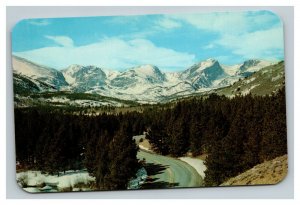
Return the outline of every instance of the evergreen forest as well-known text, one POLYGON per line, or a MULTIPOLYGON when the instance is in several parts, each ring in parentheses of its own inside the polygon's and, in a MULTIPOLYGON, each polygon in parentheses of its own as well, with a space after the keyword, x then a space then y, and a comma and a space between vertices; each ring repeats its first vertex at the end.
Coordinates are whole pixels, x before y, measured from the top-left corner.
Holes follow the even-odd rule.
POLYGON ((147 107, 141 112, 134 111, 112 114, 103 112, 98 114, 89 115, 85 113, 66 113, 61 110, 45 106, 39 107, 15 108, 16 160, 22 165, 22 169, 29 170, 40 170, 54 175, 69 170, 86 169, 90 175, 96 177, 95 187, 100 190, 113 190, 126 189, 128 181, 133 177, 141 165, 137 158, 138 147, 133 139, 134 135, 140 135, 144 133, 155 151, 160 154, 176 157, 180 157, 190 153, 194 156, 207 155, 205 162, 207 168, 204 181, 206 186, 217 186, 229 178, 235 176, 256 165, 287 153, 286 105, 285 100, 285 90, 283 86, 278 92, 264 96, 247 95, 230 98, 213 94, 203 97, 194 97, 167 104, 147 107))

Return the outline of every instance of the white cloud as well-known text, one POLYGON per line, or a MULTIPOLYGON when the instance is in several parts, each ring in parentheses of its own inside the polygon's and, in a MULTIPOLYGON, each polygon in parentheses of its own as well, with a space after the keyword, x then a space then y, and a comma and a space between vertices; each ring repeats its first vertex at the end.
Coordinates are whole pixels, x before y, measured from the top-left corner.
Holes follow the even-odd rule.
POLYGON ((248 25, 246 23, 245 13, 220 12, 217 12, 213 13, 194 14, 176 15, 171 16, 175 19, 179 19, 188 23, 196 27, 196 28, 208 31, 223 32, 229 33, 238 32, 245 30, 248 25))
POLYGON ((101 41, 96 43, 78 47, 47 47, 29 51, 14 53, 15 55, 26 58, 34 62, 48 66, 58 68, 64 68, 72 64, 91 65, 95 65, 107 68, 120 69, 124 69, 143 64, 153 64, 163 69, 173 69, 184 68, 191 65, 195 62, 195 55, 176 51, 168 48, 155 46, 151 41, 143 39, 138 39, 127 41, 117 38, 106 38, 101 41))
POLYGON ((270 12, 258 12, 217 12, 197 14, 171 15, 171 18, 181 20, 194 26, 199 29, 202 29, 208 31, 212 31, 222 33, 238 34, 251 31, 254 29, 264 29, 269 26, 273 24, 273 22, 279 20, 277 16, 270 12))
POLYGON ((141 31, 143 30, 136 32, 128 33, 116 36, 114 37, 119 38, 130 40, 133 39, 144 39, 150 36, 156 35, 157 34, 157 30, 155 29, 148 29, 150 30, 145 30, 141 31))
POLYGON ((70 37, 66 36, 45 36, 45 38, 52 40, 57 44, 62 46, 65 47, 73 47, 74 45, 73 41, 70 37))
POLYGON ((202 47, 202 48, 208 50, 206 49, 211 49, 215 48, 215 45, 213 43, 209 43, 211 44, 208 44, 202 47))
POLYGON ((31 19, 33 20, 28 20, 28 23, 32 25, 39 26, 46 26, 50 24, 50 22, 46 19, 31 19))
MULTIPOLYGON (((138 39, 143 38, 141 39, 147 38, 150 36, 160 35, 162 31, 163 32, 169 32, 167 31, 174 29, 179 28, 183 25, 177 20, 174 20, 166 16, 164 16, 156 20, 150 25, 148 25, 147 29, 140 30, 136 32, 131 32, 117 36, 117 37, 127 39, 138 39)), ((120 21, 122 22, 121 18, 120 21)), ((133 19, 136 20, 138 19, 133 19)))
POLYGON ((180 28, 181 27, 181 23, 180 23, 177 21, 167 17, 164 17, 160 19, 157 22, 157 26, 159 26, 161 28, 167 29, 171 29, 180 28))
POLYGON ((173 19, 177 19, 189 24, 202 31, 209 31, 218 34, 213 43, 209 43, 201 49, 211 49, 217 46, 221 46, 233 54, 237 55, 246 59, 251 58, 262 58, 274 60, 283 56, 283 36, 282 23, 276 15, 270 12, 221 12, 201 14, 175 15, 172 16, 173 19))
POLYGON ((277 27, 279 28, 274 28, 262 31, 258 31, 250 33, 246 33, 241 35, 225 35, 219 40, 216 43, 232 50, 232 53, 239 55, 245 58, 275 58, 283 55, 283 32, 282 27, 277 27))

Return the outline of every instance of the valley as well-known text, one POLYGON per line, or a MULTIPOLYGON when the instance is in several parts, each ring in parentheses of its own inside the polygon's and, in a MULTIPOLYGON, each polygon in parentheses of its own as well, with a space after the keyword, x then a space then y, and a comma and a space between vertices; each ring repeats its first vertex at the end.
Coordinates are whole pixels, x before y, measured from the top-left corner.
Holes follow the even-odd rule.
MULTIPOLYGON (((20 168, 17 180, 21 187, 30 192, 108 190, 219 186, 231 179, 237 182, 234 177, 245 172, 258 164, 286 154, 285 87, 284 62, 273 63, 256 60, 249 60, 240 65, 225 66, 213 59, 200 62, 183 71, 170 73, 160 71, 156 66, 148 65, 131 68, 121 72, 102 69, 94 66, 85 66, 74 65, 60 71, 38 65, 14 56, 14 94, 16 129, 17 163, 20 168), (137 147, 136 143, 140 138, 133 140, 131 136, 142 135, 145 142, 137 147), (205 156, 202 160, 198 156, 205 156)), ((255 170, 250 172, 255 175, 255 170)))

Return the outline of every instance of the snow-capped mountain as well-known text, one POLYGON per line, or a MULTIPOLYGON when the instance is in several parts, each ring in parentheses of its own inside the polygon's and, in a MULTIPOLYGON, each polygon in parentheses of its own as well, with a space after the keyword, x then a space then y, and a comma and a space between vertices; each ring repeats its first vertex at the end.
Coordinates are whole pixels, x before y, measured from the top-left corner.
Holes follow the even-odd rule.
POLYGON ((149 84, 161 84, 166 80, 165 76, 156 66, 150 65, 143 65, 138 67, 132 68, 119 74, 115 78, 111 80, 111 85, 115 87, 124 87, 122 88, 134 87, 137 85, 142 84, 145 86, 149 84))
POLYGON ((183 80, 190 82, 196 89, 199 88, 206 88, 210 87, 215 86, 214 82, 222 78, 224 78, 228 76, 217 60, 213 59, 209 59, 194 65, 181 73, 180 78, 183 80))
POLYGON ((256 72, 260 70, 260 69, 273 64, 273 63, 268 61, 262 60, 252 59, 244 62, 240 67, 237 73, 238 74, 242 74, 243 76, 247 76, 249 74, 253 74, 251 73, 256 72))
POLYGON ((62 71, 63 75, 65 78, 67 82, 72 88, 72 89, 77 91, 78 92, 85 92, 96 86, 98 87, 105 86, 106 84, 107 77, 105 72, 101 68, 94 66, 88 66, 72 65, 67 68, 63 70, 62 71))
POLYGON ((14 56, 12 59, 12 62, 13 70, 15 73, 23 75, 47 84, 55 88, 55 89, 59 89, 64 86, 68 86, 68 84, 65 79, 62 73, 59 71, 55 69, 36 64, 27 60, 26 59, 14 56))
POLYGON ((221 65, 221 66, 227 74, 227 75, 232 76, 238 75, 237 74, 240 69, 240 67, 244 64, 237 64, 235 65, 230 65, 232 66, 228 65, 221 65))
MULTIPOLYGON (((97 94, 115 98, 140 102, 158 102, 173 97, 188 95, 223 87, 230 85, 242 78, 246 77, 262 68, 272 64, 271 62, 256 60, 248 60, 241 64, 231 66, 221 65, 216 59, 207 59, 196 64, 181 72, 163 72, 157 67, 153 65, 143 65, 135 67, 122 71, 117 71, 109 70, 94 66, 90 66, 72 65, 61 71, 41 66, 20 58, 14 56, 13 61, 14 70, 18 73, 25 76, 48 84, 60 90, 67 90, 71 92, 75 92, 97 94)), ((46 89, 40 89, 41 92, 46 89)))
POLYGON ((274 93, 285 85, 285 77, 284 62, 282 61, 272 65, 264 67, 259 70, 248 77, 246 77, 236 82, 231 86, 224 87, 215 91, 214 92, 220 95, 225 95, 229 97, 232 97, 236 95, 245 95, 251 93, 257 95, 265 95, 269 94, 274 93))
POLYGON ((30 93, 35 93, 49 91, 53 92, 58 90, 56 88, 48 84, 43 82, 20 74, 14 73, 13 79, 14 85, 14 90, 15 94, 30 93))

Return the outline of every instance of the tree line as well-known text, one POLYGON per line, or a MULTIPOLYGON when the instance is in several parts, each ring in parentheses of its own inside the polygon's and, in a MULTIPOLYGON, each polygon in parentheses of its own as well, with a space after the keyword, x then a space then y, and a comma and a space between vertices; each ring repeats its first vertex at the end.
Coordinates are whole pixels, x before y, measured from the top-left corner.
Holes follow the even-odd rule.
POLYGON ((137 170, 140 166, 136 157, 138 148, 132 138, 133 133, 131 124, 122 114, 118 115, 109 115, 103 114, 98 116, 94 116, 63 114, 58 112, 52 112, 47 109, 28 108, 24 109, 15 109, 15 125, 16 147, 16 160, 22 165, 22 169, 28 170, 31 169, 57 175, 61 172, 68 170, 77 170, 86 168, 89 173, 96 178, 95 188, 102 190, 126 189, 128 181, 135 175, 137 170))
POLYGON ((89 116, 82 114, 73 115, 51 110, 44 107, 40 108, 15 108, 16 157, 18 161, 27 169, 36 169, 55 174, 65 170, 86 168, 90 174, 96 178, 95 186, 102 190, 125 189, 130 178, 134 176, 140 165, 136 157, 138 149, 132 137, 146 131, 146 136, 155 151, 163 155, 169 155, 177 157, 183 156, 189 152, 195 156, 203 154, 207 155, 205 163, 207 167, 205 181, 205 186, 212 186, 219 185, 227 179, 240 173, 262 162, 287 153, 286 113, 285 102, 285 91, 283 87, 278 92, 268 96, 258 96, 248 95, 229 98, 212 94, 207 97, 200 97, 178 101, 175 103, 149 107, 140 112, 135 111, 110 115, 104 113, 97 115, 89 116))
POLYGON ((153 121, 146 136, 156 151, 164 155, 171 155, 177 157, 183 156, 188 152, 195 156, 203 154, 207 155, 205 162, 207 169, 205 173, 205 186, 214 186, 219 185, 227 179, 237 175, 254 166, 265 161, 278 157, 287 153, 286 107, 285 94, 284 87, 277 92, 269 96, 254 96, 250 94, 245 96, 236 96, 230 99, 224 96, 220 96, 213 94, 205 98, 196 98, 186 101, 178 102, 175 107, 157 111, 152 116, 153 121))

